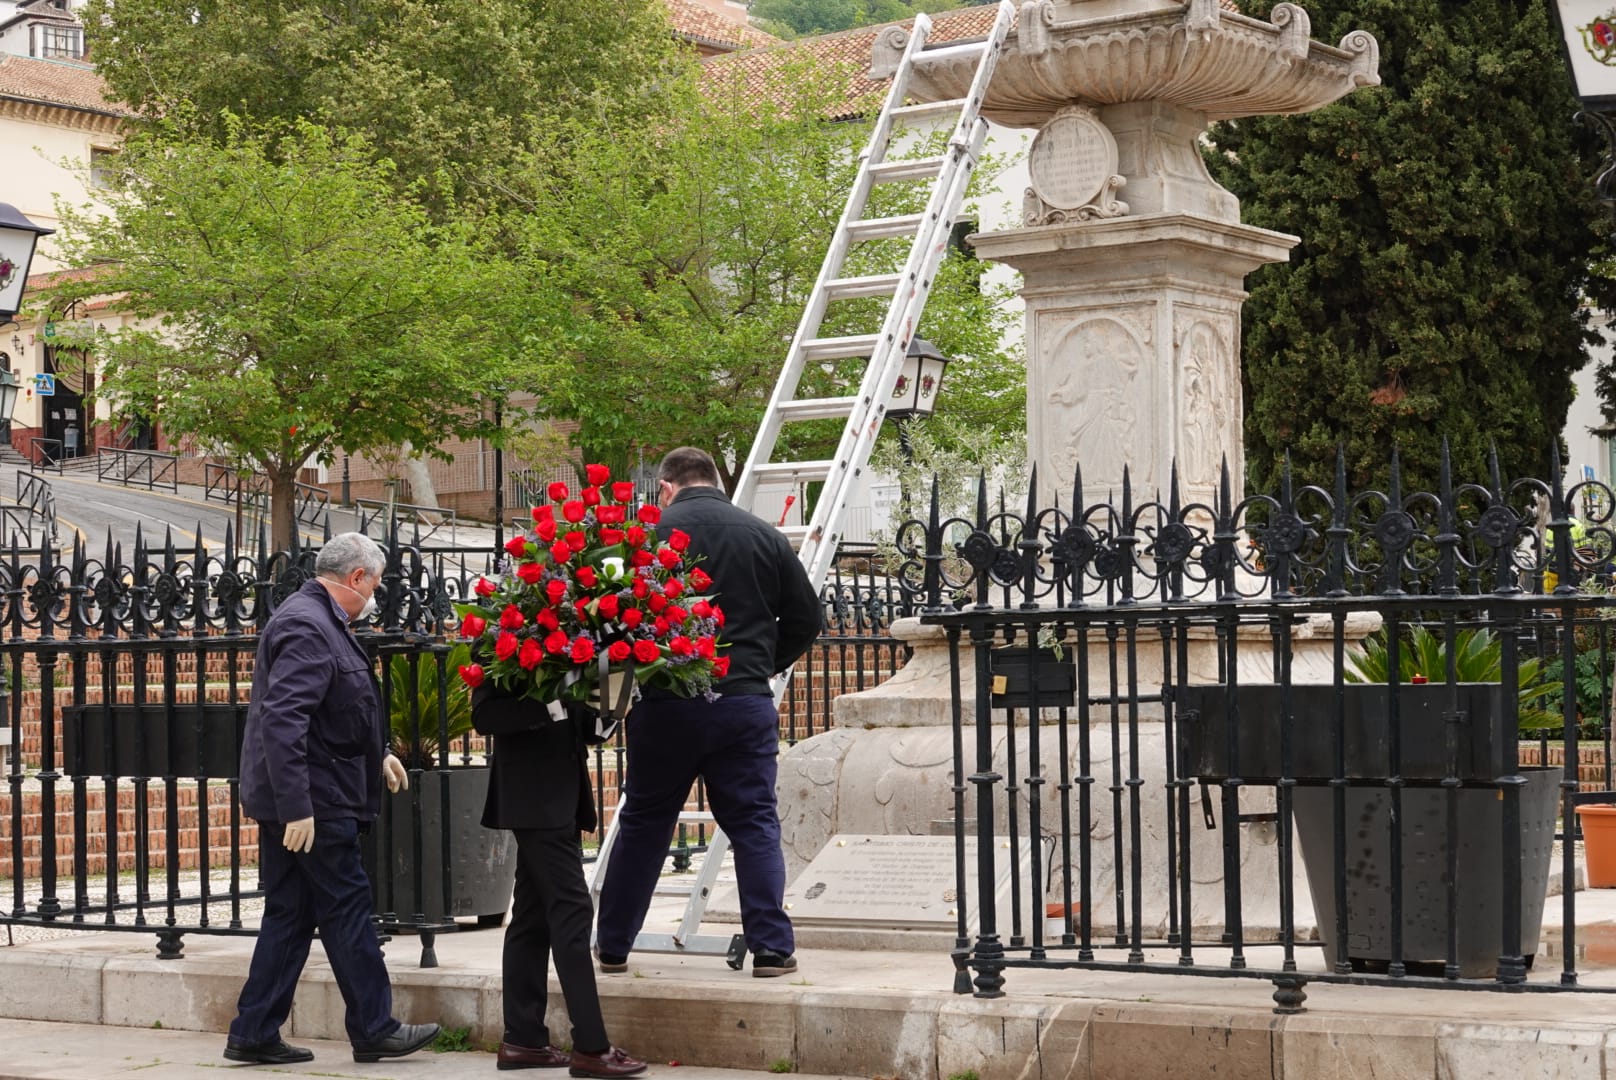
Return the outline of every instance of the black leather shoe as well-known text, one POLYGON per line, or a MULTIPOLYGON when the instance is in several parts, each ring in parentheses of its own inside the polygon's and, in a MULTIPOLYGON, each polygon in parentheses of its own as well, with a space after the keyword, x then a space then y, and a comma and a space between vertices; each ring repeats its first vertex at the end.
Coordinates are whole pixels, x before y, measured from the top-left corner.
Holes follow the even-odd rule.
POLYGON ((574 1077, 610 1080, 636 1076, 646 1071, 647 1063, 633 1058, 616 1046, 609 1046, 606 1050, 598 1053, 585 1053, 573 1051, 570 1058, 570 1075, 574 1077))
POLYGON ((251 1045, 228 1042, 224 1052, 224 1058, 236 1062, 250 1064, 268 1064, 281 1065, 313 1061, 314 1055, 311 1050, 290 1046, 283 1040, 278 1039, 274 1041, 251 1045))
POLYGON ((602 953, 596 953, 601 973, 622 973, 628 970, 627 956, 618 956, 602 953))
POLYGON ((503 1070, 538 1068, 561 1068, 571 1065, 571 1054, 553 1045, 546 1045, 542 1047, 529 1047, 502 1041, 497 1054, 496 1069, 503 1070))
POLYGON ((771 950, 764 949, 756 952, 753 957, 753 976, 759 978, 776 977, 796 972, 797 962, 794 956, 780 954, 771 950))
POLYGON ((419 1050, 433 1042, 441 1031, 439 1025, 434 1024, 403 1024, 391 1035, 376 1042, 353 1045, 353 1057, 356 1062, 374 1062, 382 1059, 406 1056, 419 1050))

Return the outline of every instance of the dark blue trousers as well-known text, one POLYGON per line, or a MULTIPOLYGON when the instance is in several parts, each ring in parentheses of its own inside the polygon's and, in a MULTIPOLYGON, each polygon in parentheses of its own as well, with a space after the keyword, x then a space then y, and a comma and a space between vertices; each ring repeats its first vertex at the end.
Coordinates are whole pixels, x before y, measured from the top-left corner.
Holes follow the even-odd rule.
POLYGON ((346 1006, 345 1025, 350 1042, 367 1044, 389 1036, 401 1026, 392 1016, 391 986, 372 919, 372 894, 362 863, 357 820, 350 819, 316 821, 313 850, 295 854, 285 849, 283 823, 260 821, 259 841, 260 873, 266 904, 249 971, 229 1033, 235 1043, 254 1045, 276 1040, 290 1012, 296 987, 317 928, 346 1006))
POLYGON ((717 699, 646 699, 637 704, 626 719, 627 767, 617 832, 601 895, 596 935, 600 954, 627 957, 642 926, 681 811, 698 776, 704 779, 708 805, 732 844, 744 937, 751 952, 767 949, 787 956, 794 951, 794 932, 783 907, 785 871, 775 790, 779 744, 777 711, 770 696, 744 695, 717 699))

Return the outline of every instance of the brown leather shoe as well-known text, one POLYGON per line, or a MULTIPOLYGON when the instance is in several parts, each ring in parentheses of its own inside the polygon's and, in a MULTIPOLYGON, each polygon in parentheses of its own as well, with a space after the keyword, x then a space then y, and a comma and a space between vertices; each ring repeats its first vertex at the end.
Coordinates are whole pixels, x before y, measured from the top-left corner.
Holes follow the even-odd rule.
POLYGON ((602 1080, 636 1076, 646 1071, 647 1063, 633 1058, 619 1048, 612 1046, 601 1052, 592 1054, 573 1050, 570 1061, 570 1075, 574 1077, 595 1078, 602 1080))
POLYGON ((561 1068, 571 1065, 571 1054, 553 1045, 534 1048, 502 1041, 497 1054, 496 1069, 503 1070, 538 1068, 561 1068))

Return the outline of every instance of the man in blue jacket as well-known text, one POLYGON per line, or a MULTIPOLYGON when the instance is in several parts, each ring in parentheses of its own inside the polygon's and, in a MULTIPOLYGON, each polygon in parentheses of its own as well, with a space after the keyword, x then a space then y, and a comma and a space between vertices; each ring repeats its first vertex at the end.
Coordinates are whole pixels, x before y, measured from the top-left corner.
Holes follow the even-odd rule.
POLYGON ((679 530, 690 536, 689 551, 700 555, 725 618, 722 636, 730 663, 728 674, 717 683, 718 699, 681 698, 649 685, 625 722, 628 757, 618 829, 601 894, 596 941, 602 972, 624 971, 634 940, 641 928, 680 813, 699 775, 715 818, 732 843, 744 936, 756 977, 780 976, 796 970, 793 928, 783 906, 785 871, 775 790, 779 744, 778 715, 769 683, 809 649, 823 626, 821 604, 807 574, 783 533, 733 504, 720 487, 715 461, 703 450, 687 447, 670 451, 659 466, 662 540, 679 530))
POLYGON ((259 636, 240 767, 240 797, 245 812, 259 823, 260 874, 266 907, 224 1057, 249 1064, 287 1064, 313 1060, 312 1051, 287 1045, 280 1034, 317 928, 346 1006, 345 1024, 355 1061, 368 1062, 410 1054, 434 1041, 439 1025, 402 1024, 392 1016, 390 982, 371 917, 371 888, 361 862, 360 834, 379 813, 381 781, 395 792, 407 787, 407 775, 398 759, 386 751, 379 688, 370 662, 347 624, 370 617, 385 560, 376 543, 358 532, 333 537, 316 556, 315 575, 277 609, 259 636))

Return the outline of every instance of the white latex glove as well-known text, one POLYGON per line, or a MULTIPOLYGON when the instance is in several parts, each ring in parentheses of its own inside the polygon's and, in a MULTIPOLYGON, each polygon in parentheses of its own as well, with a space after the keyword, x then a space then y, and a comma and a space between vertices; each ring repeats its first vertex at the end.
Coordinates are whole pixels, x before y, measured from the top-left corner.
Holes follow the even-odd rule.
POLYGON ((283 840, 285 848, 295 853, 312 851, 315 835, 315 818, 310 817, 286 823, 283 840))
POLYGON ((409 784, 407 773, 400 760, 394 755, 389 752, 384 759, 382 765, 383 774, 389 791, 394 793, 404 790, 408 790, 409 784))

